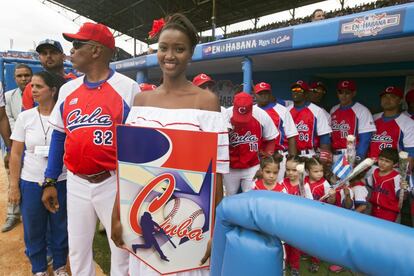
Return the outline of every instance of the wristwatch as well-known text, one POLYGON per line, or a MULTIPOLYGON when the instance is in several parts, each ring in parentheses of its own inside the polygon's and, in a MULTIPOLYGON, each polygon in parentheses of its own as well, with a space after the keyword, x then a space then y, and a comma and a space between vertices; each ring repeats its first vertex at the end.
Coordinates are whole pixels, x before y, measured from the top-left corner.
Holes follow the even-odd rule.
POLYGON ((55 187, 55 185, 57 181, 56 179, 50 178, 45 178, 44 182, 42 184, 42 188, 43 190, 48 187, 55 187))

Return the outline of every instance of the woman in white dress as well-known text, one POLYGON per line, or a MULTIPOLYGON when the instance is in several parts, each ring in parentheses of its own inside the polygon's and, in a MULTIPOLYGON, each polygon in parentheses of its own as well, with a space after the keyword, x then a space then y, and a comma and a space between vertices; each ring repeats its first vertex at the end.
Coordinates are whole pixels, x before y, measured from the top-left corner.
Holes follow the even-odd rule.
MULTIPOLYGON (((157 58, 163 74, 163 83, 155 90, 148 93, 141 93, 137 95, 126 123, 139 126, 162 127, 176 129, 182 129, 215 132, 219 134, 218 145, 217 170, 216 200, 216 206, 223 198, 222 173, 227 173, 229 165, 227 123, 220 110, 220 106, 217 96, 210 91, 201 89, 192 84, 186 77, 186 71, 188 64, 191 60, 195 46, 198 42, 197 32, 189 20, 181 14, 175 14, 170 16, 159 34, 157 58)), ((142 276, 153 275, 160 275, 135 257, 131 255, 130 262, 130 275, 138 275, 142 276)), ((122 228, 119 221, 118 202, 115 202, 112 223, 112 238, 117 246, 122 246, 122 228)), ((208 269, 179 273, 179 275, 209 275, 208 269)), ((206 256, 200 261, 205 262, 210 253, 207 249, 206 256)))

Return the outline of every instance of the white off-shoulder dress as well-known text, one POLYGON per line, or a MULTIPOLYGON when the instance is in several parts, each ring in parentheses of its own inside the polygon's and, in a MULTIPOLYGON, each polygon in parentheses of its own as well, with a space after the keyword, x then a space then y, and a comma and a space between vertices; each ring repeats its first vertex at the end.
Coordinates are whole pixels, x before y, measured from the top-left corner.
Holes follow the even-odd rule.
MULTIPOLYGON (((127 119, 126 124, 139 126, 188 130, 214 132, 218 133, 218 143, 217 164, 216 173, 228 173, 229 169, 228 132, 228 121, 222 113, 218 112, 194 109, 165 109, 165 108, 134 106, 131 110, 127 119)), ((130 259, 130 276, 154 276, 159 274, 131 254, 130 259)), ((175 275, 186 276, 206 276, 210 274, 208 269, 198 270, 179 273, 175 275)))

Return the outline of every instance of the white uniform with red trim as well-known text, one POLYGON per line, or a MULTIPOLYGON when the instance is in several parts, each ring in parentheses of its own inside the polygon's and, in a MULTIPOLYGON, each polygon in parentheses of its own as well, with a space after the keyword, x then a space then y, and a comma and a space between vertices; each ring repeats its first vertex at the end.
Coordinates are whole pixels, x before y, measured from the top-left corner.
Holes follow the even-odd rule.
POLYGON ((297 136, 298 132, 296 126, 290 113, 286 107, 276 102, 273 107, 263 109, 268 113, 275 125, 279 132, 279 134, 276 138, 275 151, 279 151, 284 157, 279 167, 280 167, 277 182, 281 182, 284 178, 286 167, 286 159, 288 147, 288 139, 297 136))
POLYGON ((358 182, 353 184, 351 188, 354 194, 354 202, 355 208, 357 208, 361 205, 367 205, 368 190, 367 189, 364 182, 360 181, 358 182))
POLYGON ((331 124, 332 132, 331 136, 332 144, 332 149, 334 154, 334 158, 333 162, 335 163, 337 159, 346 150, 347 142, 346 137, 349 135, 354 135, 356 138, 356 143, 358 143, 358 135, 362 133, 375 132, 376 129, 372 115, 368 109, 364 106, 357 102, 355 102, 352 106, 345 108, 341 108, 339 104, 334 106, 330 111, 331 115, 331 124))
MULTIPOLYGON (((108 236, 111 232, 111 216, 116 194, 116 180, 115 171, 116 167, 115 130, 116 124, 120 124, 125 120, 135 96, 139 91, 139 87, 137 83, 121 74, 111 71, 109 78, 100 84, 92 86, 86 84, 83 76, 67 83, 61 87, 58 100, 49 118, 49 122, 54 129, 66 133, 64 162, 68 170, 67 181, 67 204, 69 247, 69 256, 72 274, 81 276, 86 275, 95 275, 95 267, 91 247, 98 217, 105 227, 108 236), (103 172, 108 170, 111 176, 99 183, 91 183, 75 174, 89 175, 103 172)), ((111 275, 126 275, 128 271, 128 254, 123 250, 115 246, 109 236, 111 251, 111 275)))
POLYGON ((327 118, 325 114, 322 109, 313 103, 310 103, 305 106, 300 108, 296 108, 295 106, 289 106, 288 109, 291 114, 294 121, 296 125, 297 130, 299 134, 296 138, 297 149, 301 156, 305 156, 310 157, 314 155, 316 150, 319 146, 319 136, 331 133, 332 131, 327 118))
MULTIPOLYGON (((241 186, 243 192, 251 190, 254 184, 253 178, 259 168, 259 151, 262 141, 270 141, 276 138, 279 134, 279 133, 269 115, 263 110, 256 106, 253 106, 252 113, 253 118, 249 123, 242 127, 233 127, 229 134, 230 154, 230 173, 224 176, 224 186, 226 190, 226 195, 232 195, 237 193, 241 186)), ((231 118, 233 113, 233 107, 230 107, 227 111, 228 113, 228 117, 231 118)))
POLYGON ((414 147, 414 121, 409 117, 404 114, 399 114, 396 118, 392 119, 383 118, 383 113, 379 113, 374 115, 374 120, 377 130, 371 138, 371 142, 369 156, 377 159, 381 150, 388 147, 397 149, 400 151, 405 149, 403 148, 409 148, 414 147))
MULTIPOLYGON (((228 137, 227 128, 228 124, 223 113, 217 112, 194 109, 168 109, 152 107, 138 106, 140 107, 133 107, 130 112, 126 123, 131 125, 164 128, 190 130, 213 132, 218 132, 218 147, 216 172, 224 174, 229 172, 229 158, 228 137)), ((160 275, 131 254, 130 259, 130 276, 153 276, 160 275)), ((206 276, 210 274, 208 269, 178 273, 175 275, 186 276, 206 276)))
POLYGON ((304 181, 304 188, 306 195, 307 198, 315 200, 318 200, 323 196, 328 193, 331 187, 331 186, 327 180, 322 177, 320 180, 312 183, 311 184, 309 176, 305 176, 304 181))

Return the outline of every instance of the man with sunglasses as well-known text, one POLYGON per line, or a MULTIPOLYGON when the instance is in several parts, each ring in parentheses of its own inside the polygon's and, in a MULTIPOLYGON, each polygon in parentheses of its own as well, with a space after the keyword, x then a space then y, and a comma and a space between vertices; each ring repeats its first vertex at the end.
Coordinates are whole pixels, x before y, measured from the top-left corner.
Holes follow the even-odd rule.
MULTIPOLYGON (((36 51, 39 55, 39 59, 42 66, 45 70, 63 76, 67 80, 75 79, 76 77, 73 73, 65 74, 64 67, 65 53, 64 55, 63 49, 60 42, 50 39, 46 39, 41 41, 36 48, 36 51)), ((33 99, 31 84, 29 82, 23 92, 22 99, 22 109, 25 110, 32 108, 36 105, 33 99)))
POLYGON ((347 135, 354 135, 356 138, 356 158, 357 162, 364 159, 368 151, 372 135, 376 130, 376 129, 372 115, 368 109, 363 105, 353 100, 356 94, 356 83, 352 80, 342 80, 337 85, 337 96, 339 100, 339 104, 334 106, 330 111, 331 117, 331 124, 332 132, 331 136, 332 140, 332 147, 334 155, 333 162, 335 163, 340 156, 345 153, 347 144, 347 135))
POLYGON ((60 207, 56 195, 56 179, 61 170, 64 156, 64 163, 68 170, 67 181, 67 205, 69 248, 69 257, 72 275, 83 276, 95 275, 95 268, 93 261, 92 246, 97 219, 101 221, 107 231, 108 239, 111 250, 111 275, 128 275, 128 267, 129 253, 115 246, 111 238, 111 222, 112 210, 116 195, 116 160, 115 129, 116 125, 124 123, 127 117, 135 96, 140 91, 137 83, 131 79, 112 70, 109 65, 115 49, 115 41, 111 32, 105 25, 92 23, 84 23, 76 34, 62 33, 65 39, 72 42, 71 59, 74 68, 83 73, 83 76, 67 83, 60 89, 59 98, 50 116, 49 121, 53 129, 51 145, 49 151, 48 166, 45 173, 43 196, 42 200, 46 208, 53 213, 60 207))
POLYGON ((292 98, 295 105, 289 106, 288 109, 292 116, 299 134, 296 138, 296 145, 299 155, 306 157, 314 157, 320 147, 321 152, 326 152, 330 153, 330 133, 332 132, 327 118, 322 109, 313 103, 307 101, 309 91, 309 87, 307 83, 301 80, 299 80, 291 85, 292 98))

